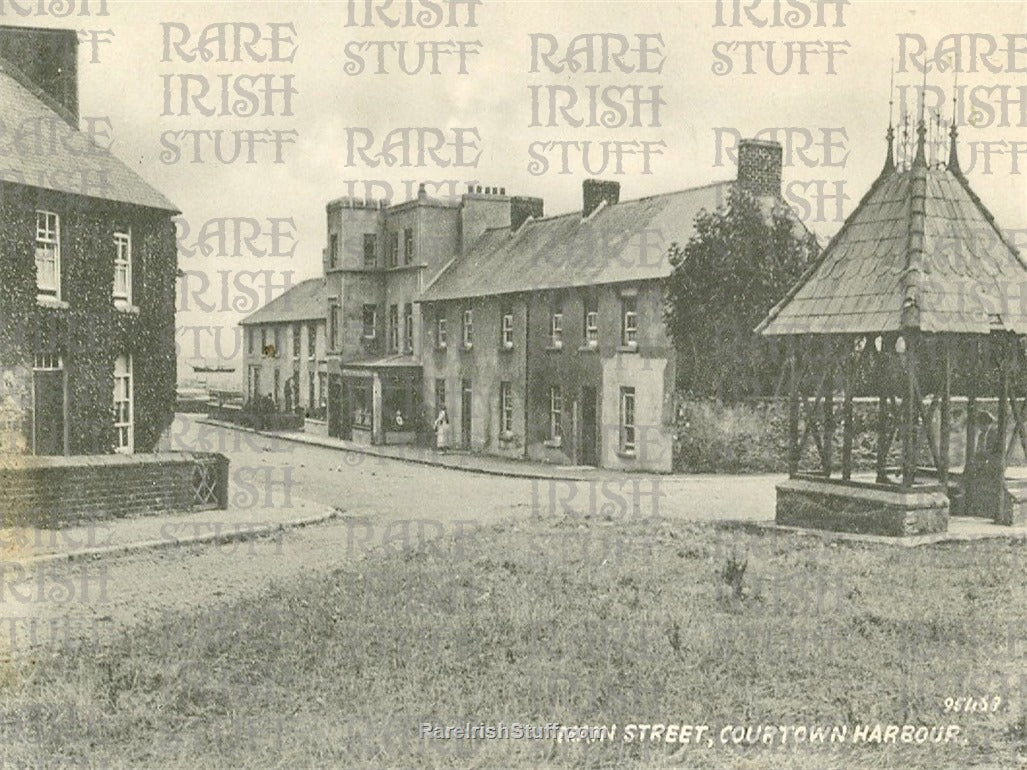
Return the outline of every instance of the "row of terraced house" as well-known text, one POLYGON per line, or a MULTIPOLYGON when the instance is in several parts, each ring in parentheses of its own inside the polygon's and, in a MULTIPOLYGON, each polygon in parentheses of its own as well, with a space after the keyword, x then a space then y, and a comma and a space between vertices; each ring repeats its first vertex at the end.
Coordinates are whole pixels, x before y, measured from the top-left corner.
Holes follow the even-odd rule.
POLYGON ((689 241, 697 213, 725 204, 731 185, 739 184, 769 205, 781 205, 781 146, 751 139, 740 144, 737 179, 635 200, 622 200, 618 181, 584 180, 581 211, 545 217, 543 199, 508 195, 504 188, 472 186, 456 200, 431 197, 422 186, 415 199, 397 204, 346 197, 328 202, 323 276, 304 282, 246 319, 246 390, 248 397, 265 396, 315 415, 325 406, 328 434, 363 444, 408 444, 430 436, 432 422, 445 407, 455 445, 466 450, 559 464, 662 471, 671 470, 675 415, 675 355, 663 321, 663 281, 670 273, 669 246, 689 241))

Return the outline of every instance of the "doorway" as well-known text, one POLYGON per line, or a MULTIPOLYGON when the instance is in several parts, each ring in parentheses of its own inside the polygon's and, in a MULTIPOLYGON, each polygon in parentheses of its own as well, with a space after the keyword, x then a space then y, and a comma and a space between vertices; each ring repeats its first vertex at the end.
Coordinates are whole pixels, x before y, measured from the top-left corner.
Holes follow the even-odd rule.
POLYGON ((581 392, 580 411, 580 463, 584 465, 598 466, 598 449, 597 445, 598 431, 598 415, 596 395, 596 389, 592 387, 583 387, 581 392))
POLYGON ((37 455, 63 455, 65 451, 65 373, 60 355, 45 354, 36 356, 33 371, 33 453, 37 455))
POLYGON ((472 387, 471 380, 466 379, 461 382, 461 444, 464 449, 471 449, 472 424, 472 387))

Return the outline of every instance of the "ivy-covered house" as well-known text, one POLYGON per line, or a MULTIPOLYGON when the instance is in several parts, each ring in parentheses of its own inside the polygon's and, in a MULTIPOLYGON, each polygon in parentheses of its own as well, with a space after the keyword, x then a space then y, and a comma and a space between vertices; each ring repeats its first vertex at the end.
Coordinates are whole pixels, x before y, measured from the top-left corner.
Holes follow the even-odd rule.
POLYGON ((175 288, 177 265, 173 204, 110 153, 110 124, 92 119, 80 127, 77 90, 77 38, 74 30, 0 27, 0 110, 6 130, 6 150, 0 159, 0 452, 45 455, 151 451, 173 418, 175 395, 175 288))

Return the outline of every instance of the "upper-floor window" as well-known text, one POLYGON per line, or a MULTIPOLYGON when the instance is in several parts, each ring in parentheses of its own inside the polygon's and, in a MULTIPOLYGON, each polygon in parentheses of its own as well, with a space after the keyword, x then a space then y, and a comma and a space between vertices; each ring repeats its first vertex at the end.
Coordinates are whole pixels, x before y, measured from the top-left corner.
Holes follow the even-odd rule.
POLYGON ((375 305, 371 304, 364 304, 362 310, 362 336, 366 339, 372 339, 376 336, 377 318, 377 309, 375 305))
POLYGON ((375 268, 377 264, 377 236, 373 233, 366 233, 363 237, 363 263, 365 268, 375 268))
POLYGON ((562 309, 556 308, 551 315, 550 324, 550 343, 551 347, 558 348, 562 347, 563 341, 563 316, 562 309))
POLYGON ((413 350, 414 327, 413 320, 413 303, 407 303, 404 307, 404 351, 412 354, 413 350))
POLYGON ((114 243, 115 251, 113 297, 131 304, 132 298, 131 293, 132 283, 131 269, 132 265, 132 254, 131 231, 128 226, 117 226, 114 233, 114 243))
POLYGON ((627 346, 632 346, 637 345, 637 338, 638 326, 636 297, 632 296, 624 296, 622 300, 622 343, 627 346))
POLYGON ((338 266, 339 247, 338 234, 332 233, 329 238, 329 267, 334 268, 338 266))
POLYGON ((409 265, 413 263, 414 259, 414 233, 412 228, 406 228, 404 231, 404 264, 409 265))
POLYGON ((276 325, 273 330, 274 342, 274 351, 273 356, 278 357, 282 351, 281 327, 276 325))
POLYGON ((387 267, 395 267, 398 265, 399 247, 399 235, 398 231, 391 231, 389 234, 387 261, 387 267))
POLYGON ((38 292, 60 299, 61 292, 60 279, 60 240, 59 217, 56 213, 45 211, 36 211, 36 226, 35 257, 38 292))
POLYGON ((337 299, 330 301, 329 312, 329 341, 328 339, 329 348, 333 351, 339 351, 341 319, 341 308, 337 299))
POLYGON ((593 346, 597 344, 599 332, 598 327, 598 308, 595 296, 586 297, 584 308, 584 343, 588 346, 593 346))
POLYGON ((437 347, 441 349, 447 347, 447 319, 443 316, 438 316, 436 324, 437 347))
POLYGON ((267 338, 267 327, 262 326, 260 330, 261 338, 261 355, 264 356, 270 355, 267 338))
POLYGON ((473 313, 471 309, 467 309, 463 311, 462 326, 462 338, 464 347, 471 347, 473 340, 473 313))
POLYGON ((301 350, 302 328, 301 324, 297 323, 293 325, 292 344, 292 357, 297 360, 300 356, 301 350))
POLYGON ((312 323, 308 325, 307 352, 308 358, 312 359, 316 358, 317 340, 317 323, 312 323))
POLYGON ((389 349, 393 352, 397 352, 399 348, 399 322, 398 305, 394 304, 389 306, 388 324, 389 326, 389 349))
POLYGON ((252 355, 256 352, 257 330, 252 327, 247 330, 247 335, 248 353, 252 355))
POLYGON ((513 337, 513 309, 505 306, 502 310, 501 321, 501 346, 505 349, 512 349, 514 344, 513 337))

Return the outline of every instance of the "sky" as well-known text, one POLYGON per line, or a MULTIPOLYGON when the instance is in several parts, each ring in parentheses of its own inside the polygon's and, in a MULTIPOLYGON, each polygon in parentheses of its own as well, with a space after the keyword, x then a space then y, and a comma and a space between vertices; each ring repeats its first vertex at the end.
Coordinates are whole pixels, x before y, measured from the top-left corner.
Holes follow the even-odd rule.
POLYGON ((955 86, 963 96, 959 105, 961 160, 973 187, 1005 230, 1027 231, 1027 10, 1027 2, 948 2, 761 0, 664 0, 656 2, 367 0, 334 2, 71 2, 72 16, 34 13, 53 4, 8 0, 0 5, 0 23, 80 29, 79 74, 80 114, 110 119, 113 152, 181 208, 179 324, 180 366, 239 353, 236 323, 289 285, 320 274, 327 201, 372 187, 376 198, 390 184, 394 203, 423 181, 435 192, 463 191, 468 181, 544 198, 547 215, 581 209, 581 180, 594 176, 619 180, 623 200, 734 178, 733 139, 775 129, 785 146, 784 190, 823 242, 838 229, 883 166, 890 82, 895 81, 893 119, 899 120, 901 93, 913 100, 926 60, 930 107, 941 93, 947 120, 955 86), (202 255, 196 235, 225 217, 259 234, 237 252, 230 240, 202 255), (236 138, 248 133, 282 137, 283 145, 259 144, 231 162, 236 138), (422 134, 431 153, 415 143, 391 147, 395 165, 379 162, 388 136, 422 134), (214 42, 197 51, 205 29, 227 29, 223 52, 214 42), (603 146, 637 150, 621 159, 601 165, 603 146), (587 142, 591 168, 586 168, 580 145, 552 146, 551 142, 587 142), (215 157, 211 141, 220 130, 226 155, 215 157), (427 54, 420 72, 401 71, 399 47, 410 70, 427 54), (242 90, 224 101, 218 97, 223 84, 242 90), (605 97, 590 120, 589 99, 605 97), (439 51, 437 73, 432 73, 432 51, 439 51))

